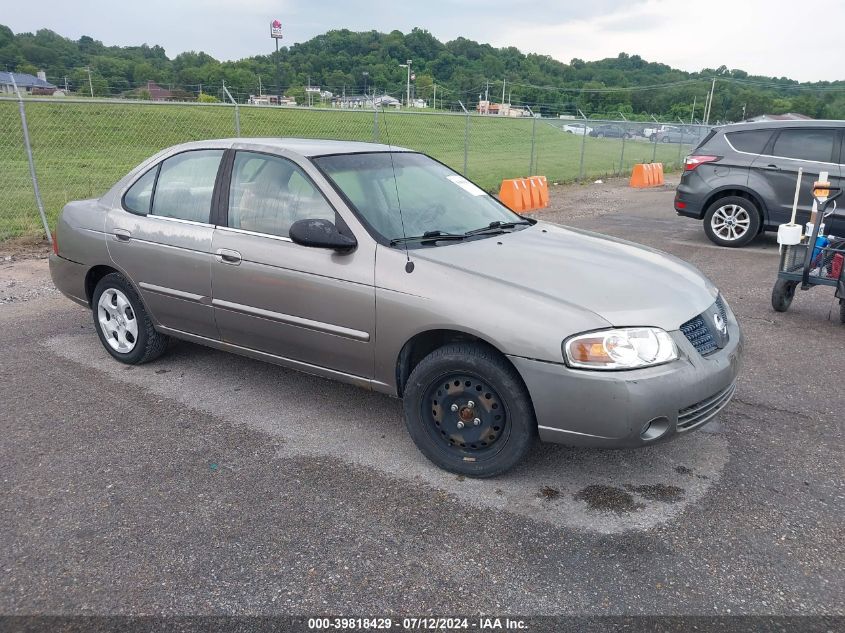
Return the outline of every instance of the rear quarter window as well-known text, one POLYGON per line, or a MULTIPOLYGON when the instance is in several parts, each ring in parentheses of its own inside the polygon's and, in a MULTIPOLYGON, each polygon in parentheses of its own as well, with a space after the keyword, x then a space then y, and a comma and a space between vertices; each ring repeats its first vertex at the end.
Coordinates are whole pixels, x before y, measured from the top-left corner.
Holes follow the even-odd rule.
POLYGON ((756 154, 761 154, 772 135, 772 130, 745 130, 726 133, 727 139, 734 148, 739 151, 756 154))
POLYGON ((818 162, 832 162, 832 157, 836 134, 835 130, 829 129, 786 129, 781 131, 775 142, 772 154, 779 157, 818 162))

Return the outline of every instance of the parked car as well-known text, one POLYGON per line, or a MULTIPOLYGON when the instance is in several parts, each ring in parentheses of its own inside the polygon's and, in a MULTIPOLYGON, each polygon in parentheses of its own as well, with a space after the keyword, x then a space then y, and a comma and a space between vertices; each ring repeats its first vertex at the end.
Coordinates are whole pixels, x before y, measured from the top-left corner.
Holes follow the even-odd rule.
MULTIPOLYGON (((583 446, 638 447, 675 437, 706 424, 732 397, 743 345, 737 320, 714 285, 690 264, 631 243, 521 217, 448 167, 420 153, 368 143, 266 138, 192 142, 164 150, 134 169, 101 198, 68 203, 60 214, 50 269, 55 284, 64 294, 92 311, 96 332, 106 351, 119 362, 132 365, 152 361, 166 351, 170 337, 187 340, 403 398, 407 428, 416 445, 435 465, 478 478, 504 472, 519 461, 535 439, 583 446)), ((331 415, 315 395, 314 415, 331 415)))
POLYGON ((628 129, 620 125, 614 124, 598 125, 589 132, 589 136, 600 138, 604 137, 621 138, 630 138, 633 136, 628 129))
POLYGON ((656 133, 652 139, 663 143, 673 143, 696 144, 702 140, 703 135, 699 128, 693 128, 670 126, 664 126, 662 130, 656 133))
MULTIPOLYGON (((813 199, 812 184, 825 171, 834 187, 842 187, 843 176, 841 163, 845 163, 843 144, 845 121, 812 121, 743 122, 714 129, 686 159, 684 172, 676 192, 674 207, 677 214, 703 220, 705 232, 711 241, 721 246, 742 247, 763 231, 775 231, 779 225, 790 220, 799 168, 804 169, 799 196, 797 220, 800 224, 808 221, 813 199)), ((828 233, 845 237, 845 222, 831 218, 826 229, 828 233)))
POLYGON ((564 125, 561 129, 565 132, 580 135, 589 134, 592 132, 592 128, 583 123, 573 123, 564 125))

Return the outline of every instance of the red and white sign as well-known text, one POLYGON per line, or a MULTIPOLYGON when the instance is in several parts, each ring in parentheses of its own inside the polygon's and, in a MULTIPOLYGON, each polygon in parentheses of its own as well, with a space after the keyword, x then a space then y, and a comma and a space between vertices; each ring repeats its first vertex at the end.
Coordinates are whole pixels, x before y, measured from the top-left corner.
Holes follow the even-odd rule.
POLYGON ((278 20, 273 20, 271 23, 271 38, 278 39, 283 39, 282 28, 282 23, 278 20))

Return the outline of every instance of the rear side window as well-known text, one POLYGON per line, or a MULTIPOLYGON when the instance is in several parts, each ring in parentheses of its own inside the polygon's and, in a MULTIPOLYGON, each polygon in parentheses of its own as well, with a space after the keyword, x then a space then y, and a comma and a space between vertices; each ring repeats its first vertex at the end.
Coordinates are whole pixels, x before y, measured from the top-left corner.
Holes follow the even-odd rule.
POLYGON ((141 215, 145 215, 149 214, 153 188, 158 167, 155 167, 147 172, 131 186, 124 196, 124 207, 130 212, 141 215))
POLYGON ((726 133, 726 136, 730 143, 736 150, 749 153, 758 154, 762 153, 772 134, 772 130, 761 129, 763 130, 748 130, 726 133))
POLYGON ((213 190, 223 150, 197 150, 182 153, 167 159, 161 165, 152 202, 152 214, 159 216, 205 223, 209 222, 213 190))
POLYGON ((818 162, 831 162, 835 138, 835 131, 827 129, 787 129, 780 132, 772 152, 774 156, 818 162))

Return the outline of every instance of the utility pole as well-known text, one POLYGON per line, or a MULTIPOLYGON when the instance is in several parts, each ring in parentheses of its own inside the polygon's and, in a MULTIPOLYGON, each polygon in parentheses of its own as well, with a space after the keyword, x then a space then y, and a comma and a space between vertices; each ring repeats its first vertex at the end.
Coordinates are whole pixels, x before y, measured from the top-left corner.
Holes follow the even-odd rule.
POLYGON ((485 94, 485 101, 488 101, 489 103, 489 80, 486 81, 485 94))
POLYGON ((437 85, 435 84, 437 83, 433 84, 434 93, 433 96, 433 107, 435 110, 437 106, 436 97, 437 85))
POLYGON ((709 95, 708 103, 705 116, 705 125, 709 124, 709 120, 712 109, 712 104, 715 90, 716 78, 714 77, 711 84, 711 89, 709 95))
POLYGON ((506 79, 503 79, 502 99, 502 104, 506 103, 505 102, 505 97, 506 83, 506 79))
POLYGON ((691 126, 694 122, 694 116, 696 105, 696 97, 694 94, 694 100, 693 102, 691 115, 690 124, 691 126))
POLYGON ((90 94, 93 99, 94 94, 91 76, 90 66, 86 66, 86 71, 88 76, 88 80, 89 84, 90 94))
POLYGON ((263 96, 262 95, 262 84, 261 75, 259 74, 258 73, 259 91, 259 97, 263 96))

